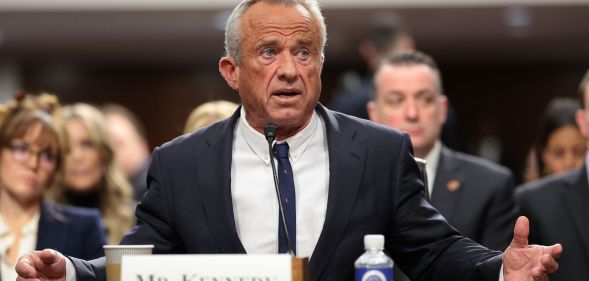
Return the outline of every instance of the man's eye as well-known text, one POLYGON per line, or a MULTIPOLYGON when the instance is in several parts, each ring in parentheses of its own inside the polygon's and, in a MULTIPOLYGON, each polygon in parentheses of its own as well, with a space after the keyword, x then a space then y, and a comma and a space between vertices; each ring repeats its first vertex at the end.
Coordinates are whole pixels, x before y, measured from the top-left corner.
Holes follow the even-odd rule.
POLYGON ((307 50, 302 50, 299 52, 299 56, 301 56, 303 58, 308 58, 310 56, 310 52, 307 50))
POLYGON ((429 105, 434 103, 435 99, 435 97, 428 95, 424 95, 419 98, 419 101, 421 105, 429 105))
POLYGON ((400 105, 403 101, 403 99, 401 97, 397 96, 390 96, 383 99, 384 103, 388 105, 395 106, 400 105))
POLYGON ((270 49, 265 49, 267 50, 264 50, 262 55, 265 57, 273 57, 275 53, 274 50, 270 49))

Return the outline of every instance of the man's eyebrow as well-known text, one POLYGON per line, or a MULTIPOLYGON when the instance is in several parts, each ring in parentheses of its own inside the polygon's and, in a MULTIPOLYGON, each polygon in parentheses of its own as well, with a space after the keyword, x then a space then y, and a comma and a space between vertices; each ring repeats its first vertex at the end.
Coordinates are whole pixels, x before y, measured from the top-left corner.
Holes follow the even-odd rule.
POLYGON ((314 40, 313 40, 309 38, 297 38, 297 43, 303 45, 313 45, 315 44, 314 40))
POLYGON ((301 37, 296 39, 297 43, 297 45, 308 46, 315 46, 317 43, 313 39, 305 37, 301 37))
POLYGON ((265 47, 275 45, 277 45, 278 41, 278 39, 276 38, 263 38, 256 42, 255 49, 259 49, 265 47))
POLYGON ((384 95, 391 96, 403 96, 403 92, 395 89, 394 89, 387 91, 383 93, 384 95))

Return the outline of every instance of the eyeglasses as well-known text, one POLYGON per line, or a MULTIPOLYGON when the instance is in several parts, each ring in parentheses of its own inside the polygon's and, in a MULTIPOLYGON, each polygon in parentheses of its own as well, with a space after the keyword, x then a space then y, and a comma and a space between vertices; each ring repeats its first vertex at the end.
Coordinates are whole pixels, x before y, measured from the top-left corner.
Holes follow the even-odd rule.
POLYGON ((57 155, 51 152, 49 148, 41 151, 36 151, 29 146, 28 144, 24 143, 13 143, 6 146, 11 150, 14 160, 19 163, 24 163, 30 160, 32 155, 36 155, 41 167, 50 169, 55 167, 57 163, 57 155))

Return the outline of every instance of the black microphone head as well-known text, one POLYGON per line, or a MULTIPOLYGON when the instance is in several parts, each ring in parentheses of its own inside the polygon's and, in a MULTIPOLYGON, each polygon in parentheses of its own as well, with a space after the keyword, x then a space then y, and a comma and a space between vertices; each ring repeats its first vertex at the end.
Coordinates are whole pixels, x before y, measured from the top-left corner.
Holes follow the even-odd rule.
POLYGON ((270 121, 267 124, 264 131, 265 136, 268 141, 269 142, 273 142, 277 135, 278 128, 275 123, 274 123, 270 121))

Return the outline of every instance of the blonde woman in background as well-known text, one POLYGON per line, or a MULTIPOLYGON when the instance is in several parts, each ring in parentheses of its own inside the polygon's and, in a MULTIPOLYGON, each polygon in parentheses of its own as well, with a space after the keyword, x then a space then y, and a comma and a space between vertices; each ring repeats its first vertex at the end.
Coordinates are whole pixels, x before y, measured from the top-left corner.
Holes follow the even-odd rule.
POLYGON ((232 102, 222 100, 218 100, 205 103, 195 108, 190 114, 186 122, 184 133, 190 133, 195 131, 198 129, 211 124, 215 122, 231 116, 239 105, 232 102))
POLYGON ((118 244, 122 237, 134 224, 134 218, 132 209, 133 201, 133 193, 132 188, 114 161, 114 153, 102 113, 91 105, 80 103, 64 107, 62 112, 69 139, 70 149, 65 159, 65 171, 63 183, 54 193, 55 199, 61 202, 78 206, 98 208, 103 216, 103 221, 107 230, 108 244, 118 244))
POLYGON ((17 275, 14 269, 18 257, 30 251, 51 248, 61 251, 65 255, 92 259, 103 255, 102 247, 106 242, 99 211, 93 210, 60 205, 46 199, 45 194, 58 179, 62 167, 65 147, 64 141, 63 126, 59 119, 59 104, 55 96, 45 94, 38 96, 27 96, 23 93, 17 93, 16 100, 0 105, 0 232, 1 280, 16 280, 17 275))

